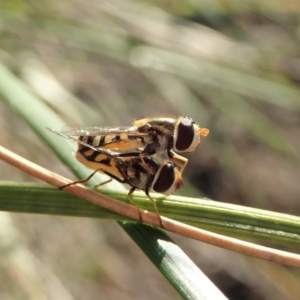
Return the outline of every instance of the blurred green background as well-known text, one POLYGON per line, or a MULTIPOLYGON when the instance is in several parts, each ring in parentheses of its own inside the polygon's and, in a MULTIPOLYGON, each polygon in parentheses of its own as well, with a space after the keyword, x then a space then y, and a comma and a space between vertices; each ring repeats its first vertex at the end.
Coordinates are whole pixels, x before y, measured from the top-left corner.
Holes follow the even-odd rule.
MULTIPOLYGON (((300 24, 298 1, 165 1, 29 1, 1 0, 0 5, 0 60, 16 74, 33 92, 47 103, 69 124, 108 126, 130 125, 134 119, 145 116, 162 115, 189 115, 202 127, 208 127, 211 132, 196 152, 188 156, 189 162, 184 174, 185 186, 178 194, 196 197, 205 196, 214 200, 300 215, 300 169, 300 122, 300 24)), ((115 222, 63 217, 1 213, 1 249, 5 249, 7 232, 30 266, 35 269, 33 277, 43 281, 42 287, 26 281, 18 264, 9 258, 9 254, 0 254, 0 299, 160 299, 180 299, 175 291, 115 222)), ((230 299, 299 299, 299 278, 287 268, 256 260, 250 260, 237 254, 173 235, 175 240, 192 259, 230 299)), ((0 102, 0 144, 41 165, 70 178, 75 178, 39 140, 25 123, 7 106, 0 102)), ((34 180, 0 161, 0 180, 33 181, 34 180)), ((32 111, 33 118, 39 111, 32 111)))

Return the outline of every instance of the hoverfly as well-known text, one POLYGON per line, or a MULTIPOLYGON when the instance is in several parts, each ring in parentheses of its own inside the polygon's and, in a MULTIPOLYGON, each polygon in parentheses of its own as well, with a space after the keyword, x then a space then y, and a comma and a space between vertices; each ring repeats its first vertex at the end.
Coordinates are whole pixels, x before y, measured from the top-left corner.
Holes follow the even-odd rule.
MULTIPOLYGON (((129 184, 131 188, 126 196, 138 209, 141 217, 139 206, 132 200, 131 196, 136 188, 144 191, 147 197, 153 204, 157 215, 160 221, 162 228, 163 226, 155 201, 149 194, 151 191, 163 194, 167 196, 175 192, 175 191, 183 186, 183 182, 181 173, 171 161, 166 160, 160 162, 152 156, 140 156, 140 152, 135 152, 117 153, 104 148, 103 149, 95 148, 81 139, 76 154, 78 161, 94 171, 87 179, 77 181, 64 185, 60 189, 73 184, 86 182, 97 172, 105 174, 111 177, 110 180, 114 179, 120 182, 129 184)), ((57 133, 67 138, 71 138, 61 133, 57 133)), ((108 181, 100 184, 98 186, 108 182, 108 181)))
POLYGON ((106 149, 95 151, 85 144, 80 144, 76 153, 77 160, 89 168, 101 172, 122 183, 127 183, 132 187, 129 193, 130 196, 134 191, 137 188, 145 191, 148 198, 149 198, 149 191, 157 192, 166 195, 170 195, 183 185, 181 174, 177 169, 173 163, 167 160, 160 162, 152 156, 140 156, 138 152, 113 154, 112 152, 106 152, 106 149))
POLYGON ((162 224, 156 205, 154 201, 149 194, 149 191, 153 191, 167 195, 171 194, 183 186, 182 173, 189 160, 177 154, 173 151, 189 153, 194 151, 200 143, 200 135, 205 136, 209 133, 209 129, 199 127, 190 117, 181 117, 176 119, 163 117, 151 118, 143 118, 135 121, 132 126, 122 127, 81 127, 66 131, 60 131, 50 130, 59 135, 74 140, 78 141, 78 149, 76 153, 76 158, 87 167, 96 171, 86 180, 77 181, 71 184, 82 182, 86 182, 95 172, 101 172, 106 174, 120 182, 127 183, 132 187, 128 194, 129 200, 135 204, 131 198, 132 194, 136 188, 144 190, 149 200, 153 203, 156 212, 162 224))
POLYGON ((182 173, 188 160, 181 156, 177 155, 174 151, 184 153, 190 153, 196 150, 200 143, 200 136, 208 136, 209 130, 205 128, 200 128, 189 116, 181 116, 177 118, 165 117, 142 118, 135 120, 132 126, 122 127, 84 127, 74 128, 71 130, 58 132, 53 130, 54 132, 68 136, 78 136, 79 143, 82 141, 98 149, 100 148, 111 149, 111 151, 119 153, 128 153, 139 152, 141 156, 150 156, 154 155, 161 162, 167 159, 171 160, 182 173))

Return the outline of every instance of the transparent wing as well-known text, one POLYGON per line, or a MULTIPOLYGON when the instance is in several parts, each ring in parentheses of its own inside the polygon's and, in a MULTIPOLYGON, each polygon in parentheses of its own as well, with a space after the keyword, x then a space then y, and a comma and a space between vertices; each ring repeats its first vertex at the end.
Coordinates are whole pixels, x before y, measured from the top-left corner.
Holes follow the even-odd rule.
POLYGON ((126 141, 122 141, 118 143, 110 143, 108 144, 112 147, 105 147, 105 144, 101 147, 95 147, 83 141, 81 141, 71 133, 72 134, 68 134, 69 131, 65 132, 59 131, 54 130, 46 127, 46 129, 60 136, 89 148, 94 151, 100 153, 102 153, 109 156, 134 156, 139 155, 142 151, 143 149, 139 147, 145 146, 143 144, 139 143, 133 144, 133 142, 126 145, 126 141))
POLYGON ((90 136, 107 135, 111 135, 126 134, 140 136, 145 136, 148 134, 146 133, 142 133, 138 131, 138 127, 134 126, 116 127, 92 127, 72 126, 68 126, 68 128, 65 128, 59 131, 53 130, 55 132, 59 132, 65 135, 72 136, 90 136))

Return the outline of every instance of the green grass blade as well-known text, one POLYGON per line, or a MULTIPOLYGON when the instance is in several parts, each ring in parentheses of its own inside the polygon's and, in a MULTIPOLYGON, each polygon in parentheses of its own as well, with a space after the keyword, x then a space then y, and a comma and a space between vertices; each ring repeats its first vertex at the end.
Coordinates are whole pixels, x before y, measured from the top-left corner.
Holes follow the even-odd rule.
POLYGON ((217 290, 213 283, 192 263, 186 255, 162 230, 145 225, 141 225, 144 227, 143 234, 137 228, 132 222, 122 222, 124 230, 131 236, 149 258, 155 265, 160 265, 160 270, 173 285, 180 294, 186 299, 226 299, 222 293, 217 290), (144 232, 148 233, 144 236, 144 232), (182 278, 179 281, 178 278, 182 278))
MULTIPOLYGON (((300 217, 267 211, 258 209, 223 203, 219 203, 211 200, 189 198, 172 196, 164 199, 161 197, 157 198, 157 205, 161 214, 172 219, 192 225, 196 227, 231 236, 274 243, 292 247, 299 247, 300 243, 300 217)), ((120 221, 128 220, 126 217, 110 211, 46 185, 27 183, 20 183, 0 182, 0 209, 5 211, 35 213, 61 215, 87 217, 107 219, 114 219, 120 221)), ((135 201, 140 207, 149 211, 154 211, 153 205, 144 197, 138 193, 135 197, 135 201)), ((106 194, 121 201, 129 203, 125 192, 121 192, 107 191, 106 194)))

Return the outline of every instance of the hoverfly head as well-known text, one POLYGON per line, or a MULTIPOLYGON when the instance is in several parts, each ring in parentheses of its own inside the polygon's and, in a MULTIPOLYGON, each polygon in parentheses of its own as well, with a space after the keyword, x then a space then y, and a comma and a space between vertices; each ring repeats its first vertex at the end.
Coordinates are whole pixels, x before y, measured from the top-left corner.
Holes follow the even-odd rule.
POLYGON ((179 117, 176 123, 174 133, 174 150, 178 152, 192 152, 196 150, 200 143, 200 136, 207 136, 209 132, 209 130, 205 128, 199 128, 199 127, 193 120, 193 119, 187 116, 183 116, 185 117, 179 117))

